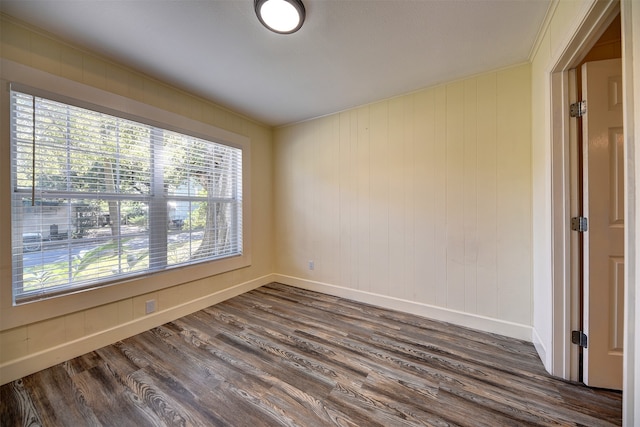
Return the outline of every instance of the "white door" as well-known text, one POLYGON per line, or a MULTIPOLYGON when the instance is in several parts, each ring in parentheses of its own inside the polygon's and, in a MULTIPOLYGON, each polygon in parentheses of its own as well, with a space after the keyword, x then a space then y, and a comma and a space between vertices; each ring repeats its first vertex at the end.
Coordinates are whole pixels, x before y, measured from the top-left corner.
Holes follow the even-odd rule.
POLYGON ((586 101, 587 111, 583 119, 583 195, 585 215, 588 219, 588 230, 584 236, 584 327, 587 338, 587 346, 584 350, 583 367, 583 380, 588 386, 622 390, 623 369, 624 281, 624 170, 622 105, 622 71, 620 59, 585 63, 582 68, 582 81, 583 97, 586 101))

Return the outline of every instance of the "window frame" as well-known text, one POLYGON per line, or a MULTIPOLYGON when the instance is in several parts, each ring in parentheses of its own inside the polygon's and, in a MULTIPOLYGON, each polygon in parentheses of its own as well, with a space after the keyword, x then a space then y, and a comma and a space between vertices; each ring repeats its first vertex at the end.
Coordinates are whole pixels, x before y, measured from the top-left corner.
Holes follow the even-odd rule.
MULTIPOLYGON (((68 103, 32 94, 28 88, 11 84, 12 126, 12 178, 13 270, 13 292, 14 304, 21 304, 87 289, 104 286, 110 283, 163 270, 240 255, 242 251, 242 233, 239 225, 243 221, 238 216, 237 203, 242 203, 241 186, 241 170, 234 168, 241 159, 242 149, 208 140, 150 125, 139 120, 124 119, 118 115, 97 112, 99 107, 78 109, 77 102, 68 103), (48 118, 52 108, 56 110, 55 116, 67 123, 85 119, 87 113, 91 115, 91 126, 101 127, 108 123, 114 125, 113 143, 117 145, 124 134, 120 129, 132 128, 141 130, 143 140, 132 158, 147 165, 149 175, 139 177, 149 179, 149 189, 141 193, 121 192, 115 186, 111 193, 90 188, 72 188, 69 180, 74 153, 78 152, 79 147, 67 148, 67 157, 60 160, 61 173, 67 178, 64 189, 58 188, 59 183, 52 188, 35 188, 32 181, 19 181, 19 173, 32 173, 40 179, 41 175, 37 168, 33 172, 30 161, 23 169, 18 165, 19 153, 32 152, 32 142, 23 139, 17 140, 18 110, 23 111, 27 100, 27 110, 33 108, 33 122, 21 133, 28 132, 29 139, 38 121, 48 118), (119 252, 117 263, 119 271, 104 276, 73 280, 71 272, 73 268, 70 251, 66 263, 67 273, 59 276, 50 287, 25 288, 33 285, 25 281, 23 263, 24 254, 22 237, 25 230, 21 225, 30 226, 27 216, 29 210, 43 211, 37 215, 39 232, 43 237, 45 232, 41 221, 45 219, 46 202, 56 200, 67 200, 68 219, 63 224, 64 229, 71 230, 70 218, 74 203, 95 200, 116 202, 118 212, 121 205, 130 202, 142 202, 148 206, 147 227, 146 232, 131 234, 122 228, 118 218, 114 218, 118 234, 108 237, 95 237, 96 244, 113 240, 117 245, 119 252), (167 229, 169 214, 167 207, 170 202, 179 203, 207 203, 229 207, 230 233, 236 238, 231 242, 231 252, 216 254, 214 249, 204 258, 195 260, 190 258, 170 262, 168 255, 170 245, 167 229), (174 194, 168 190, 163 171, 174 166, 173 162, 165 162, 163 154, 175 142, 189 154, 184 159, 189 163, 201 159, 210 165, 214 164, 214 153, 220 153, 228 162, 232 190, 225 195, 207 196, 192 194, 174 194), (147 254, 149 265, 144 269, 132 272, 121 269, 123 242, 132 238, 142 238, 148 240, 147 254), (34 198, 40 209, 24 208, 26 200, 34 198), (207 153, 210 158, 200 157, 198 153, 207 153), (56 112, 59 107, 63 113, 56 112)), ((67 230, 65 242, 67 251, 84 246, 93 247, 93 239, 88 241, 72 239, 67 230)), ((83 141, 82 151, 99 149, 100 141, 83 141)), ((116 159, 114 168, 119 168, 122 155, 128 156, 117 148, 112 154, 116 159)), ((193 236, 192 230, 180 232, 188 236, 189 242, 193 236)), ((47 252, 43 251, 40 265, 46 263, 47 252)), ((44 248, 48 245, 43 242, 40 247, 44 248)), ((49 148, 57 149, 55 144, 49 148)), ((112 180, 118 181, 115 175, 112 180)))
POLYGON ((0 122, 2 126, 0 149, 0 204, 10 206, 13 193, 11 173, 11 147, 10 88, 27 93, 93 110, 234 147, 242 149, 242 254, 234 256, 152 272, 139 277, 124 278, 105 285, 19 305, 13 303, 12 277, 11 222, 10 208, 0 216, 0 321, 5 329, 118 301, 182 284, 203 279, 250 266, 251 260, 250 142, 250 138, 133 99, 57 76, 5 59, 0 59, 0 122))

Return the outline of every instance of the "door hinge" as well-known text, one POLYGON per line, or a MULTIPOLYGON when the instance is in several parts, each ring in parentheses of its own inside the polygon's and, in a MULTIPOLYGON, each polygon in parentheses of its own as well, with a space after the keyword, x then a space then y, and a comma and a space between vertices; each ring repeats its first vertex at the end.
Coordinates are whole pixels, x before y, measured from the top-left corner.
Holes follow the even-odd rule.
POLYGON ((571 336, 571 342, 580 346, 580 347, 587 348, 587 335, 582 331, 572 331, 571 336))
POLYGON ((588 221, 586 217, 574 217, 572 218, 571 219, 571 229, 575 231, 581 232, 585 232, 588 231, 588 221))
POLYGON ((576 118, 577 117, 582 117, 587 111, 586 100, 585 100, 570 104, 570 117, 576 118))

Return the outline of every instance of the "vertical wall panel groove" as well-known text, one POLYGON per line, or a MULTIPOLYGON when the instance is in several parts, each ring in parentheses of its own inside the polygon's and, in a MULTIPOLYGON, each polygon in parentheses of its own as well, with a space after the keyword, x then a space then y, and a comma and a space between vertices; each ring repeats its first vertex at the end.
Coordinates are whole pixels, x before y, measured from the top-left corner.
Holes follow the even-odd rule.
POLYGON ((370 158, 369 121, 370 123, 369 107, 365 107, 359 110, 358 121, 358 153, 360 165, 358 167, 358 179, 359 183, 358 190, 358 210, 359 214, 357 227, 359 232, 358 241, 361 245, 357 248, 358 252, 358 290, 371 291, 371 233, 371 218, 370 197, 371 193, 370 176, 371 167, 370 158))
POLYGON ((464 193, 463 208, 464 260, 464 311, 477 313, 477 264, 478 260, 477 253, 477 205, 478 201, 477 182, 477 116, 477 81, 473 79, 464 82, 464 143, 463 152, 464 156, 463 165, 463 189, 464 193))
POLYGON ((407 143, 404 126, 405 108, 406 98, 397 98, 389 102, 388 121, 388 193, 389 201, 388 234, 389 238, 388 263, 389 268, 388 293, 394 297, 401 297, 410 287, 404 261, 409 257, 405 250, 405 241, 407 234, 407 226, 406 217, 407 207, 405 197, 407 187, 405 179, 406 169, 411 168, 404 157, 407 143))
POLYGON ((463 108, 464 86, 462 81, 447 86, 446 113, 446 231, 447 258, 446 263, 446 307, 464 312, 464 287, 465 283, 464 258, 464 227, 463 206, 464 188, 463 184, 464 170, 463 138, 465 117, 463 108))
POLYGON ((405 238, 404 244, 405 248, 404 268, 406 277, 406 284, 397 296, 404 299, 415 300, 416 295, 415 284, 416 279, 414 266, 417 260, 415 254, 415 201, 414 197, 415 179, 415 136, 414 132, 413 121, 415 102, 415 97, 411 96, 406 100, 403 118, 403 126, 406 142, 403 162, 406 166, 404 169, 405 173, 403 180, 405 187, 404 195, 406 207, 405 212, 406 217, 405 238))
POLYGON ((430 90, 416 94, 416 107, 414 115, 414 127, 416 135, 416 145, 415 156, 416 172, 414 192, 415 208, 415 260, 416 300, 435 305, 436 294, 435 279, 436 252, 435 239, 436 224, 433 185, 436 175, 435 147, 436 143, 435 112, 435 90, 430 90))
POLYGON ((481 147, 478 151, 478 177, 477 181, 478 201, 478 246, 477 279, 478 286, 477 299, 478 314, 496 318, 498 312, 497 307, 497 174, 496 168, 498 153, 496 142, 497 123, 496 114, 496 90, 497 86, 495 73, 478 79, 477 110, 477 138, 481 147))
POLYGON ((435 88, 435 103, 434 120, 435 130, 433 167, 435 171, 435 176, 432 185, 428 183, 423 183, 432 188, 435 213, 434 218, 434 260, 435 280, 431 283, 427 281, 427 286, 435 286, 435 297, 434 304, 443 307, 447 307, 447 261, 449 253, 447 243, 447 226, 451 225, 446 215, 447 187, 446 170, 447 160, 447 131, 446 127, 447 111, 447 102, 446 87, 442 86, 435 88))

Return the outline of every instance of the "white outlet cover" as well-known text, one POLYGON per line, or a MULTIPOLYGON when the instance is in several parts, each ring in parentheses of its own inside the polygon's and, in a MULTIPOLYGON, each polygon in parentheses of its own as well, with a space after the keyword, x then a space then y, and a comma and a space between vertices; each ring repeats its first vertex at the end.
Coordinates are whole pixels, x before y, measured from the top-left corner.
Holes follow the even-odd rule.
POLYGON ((154 300, 150 300, 145 302, 145 311, 147 315, 156 311, 156 301, 154 300))

